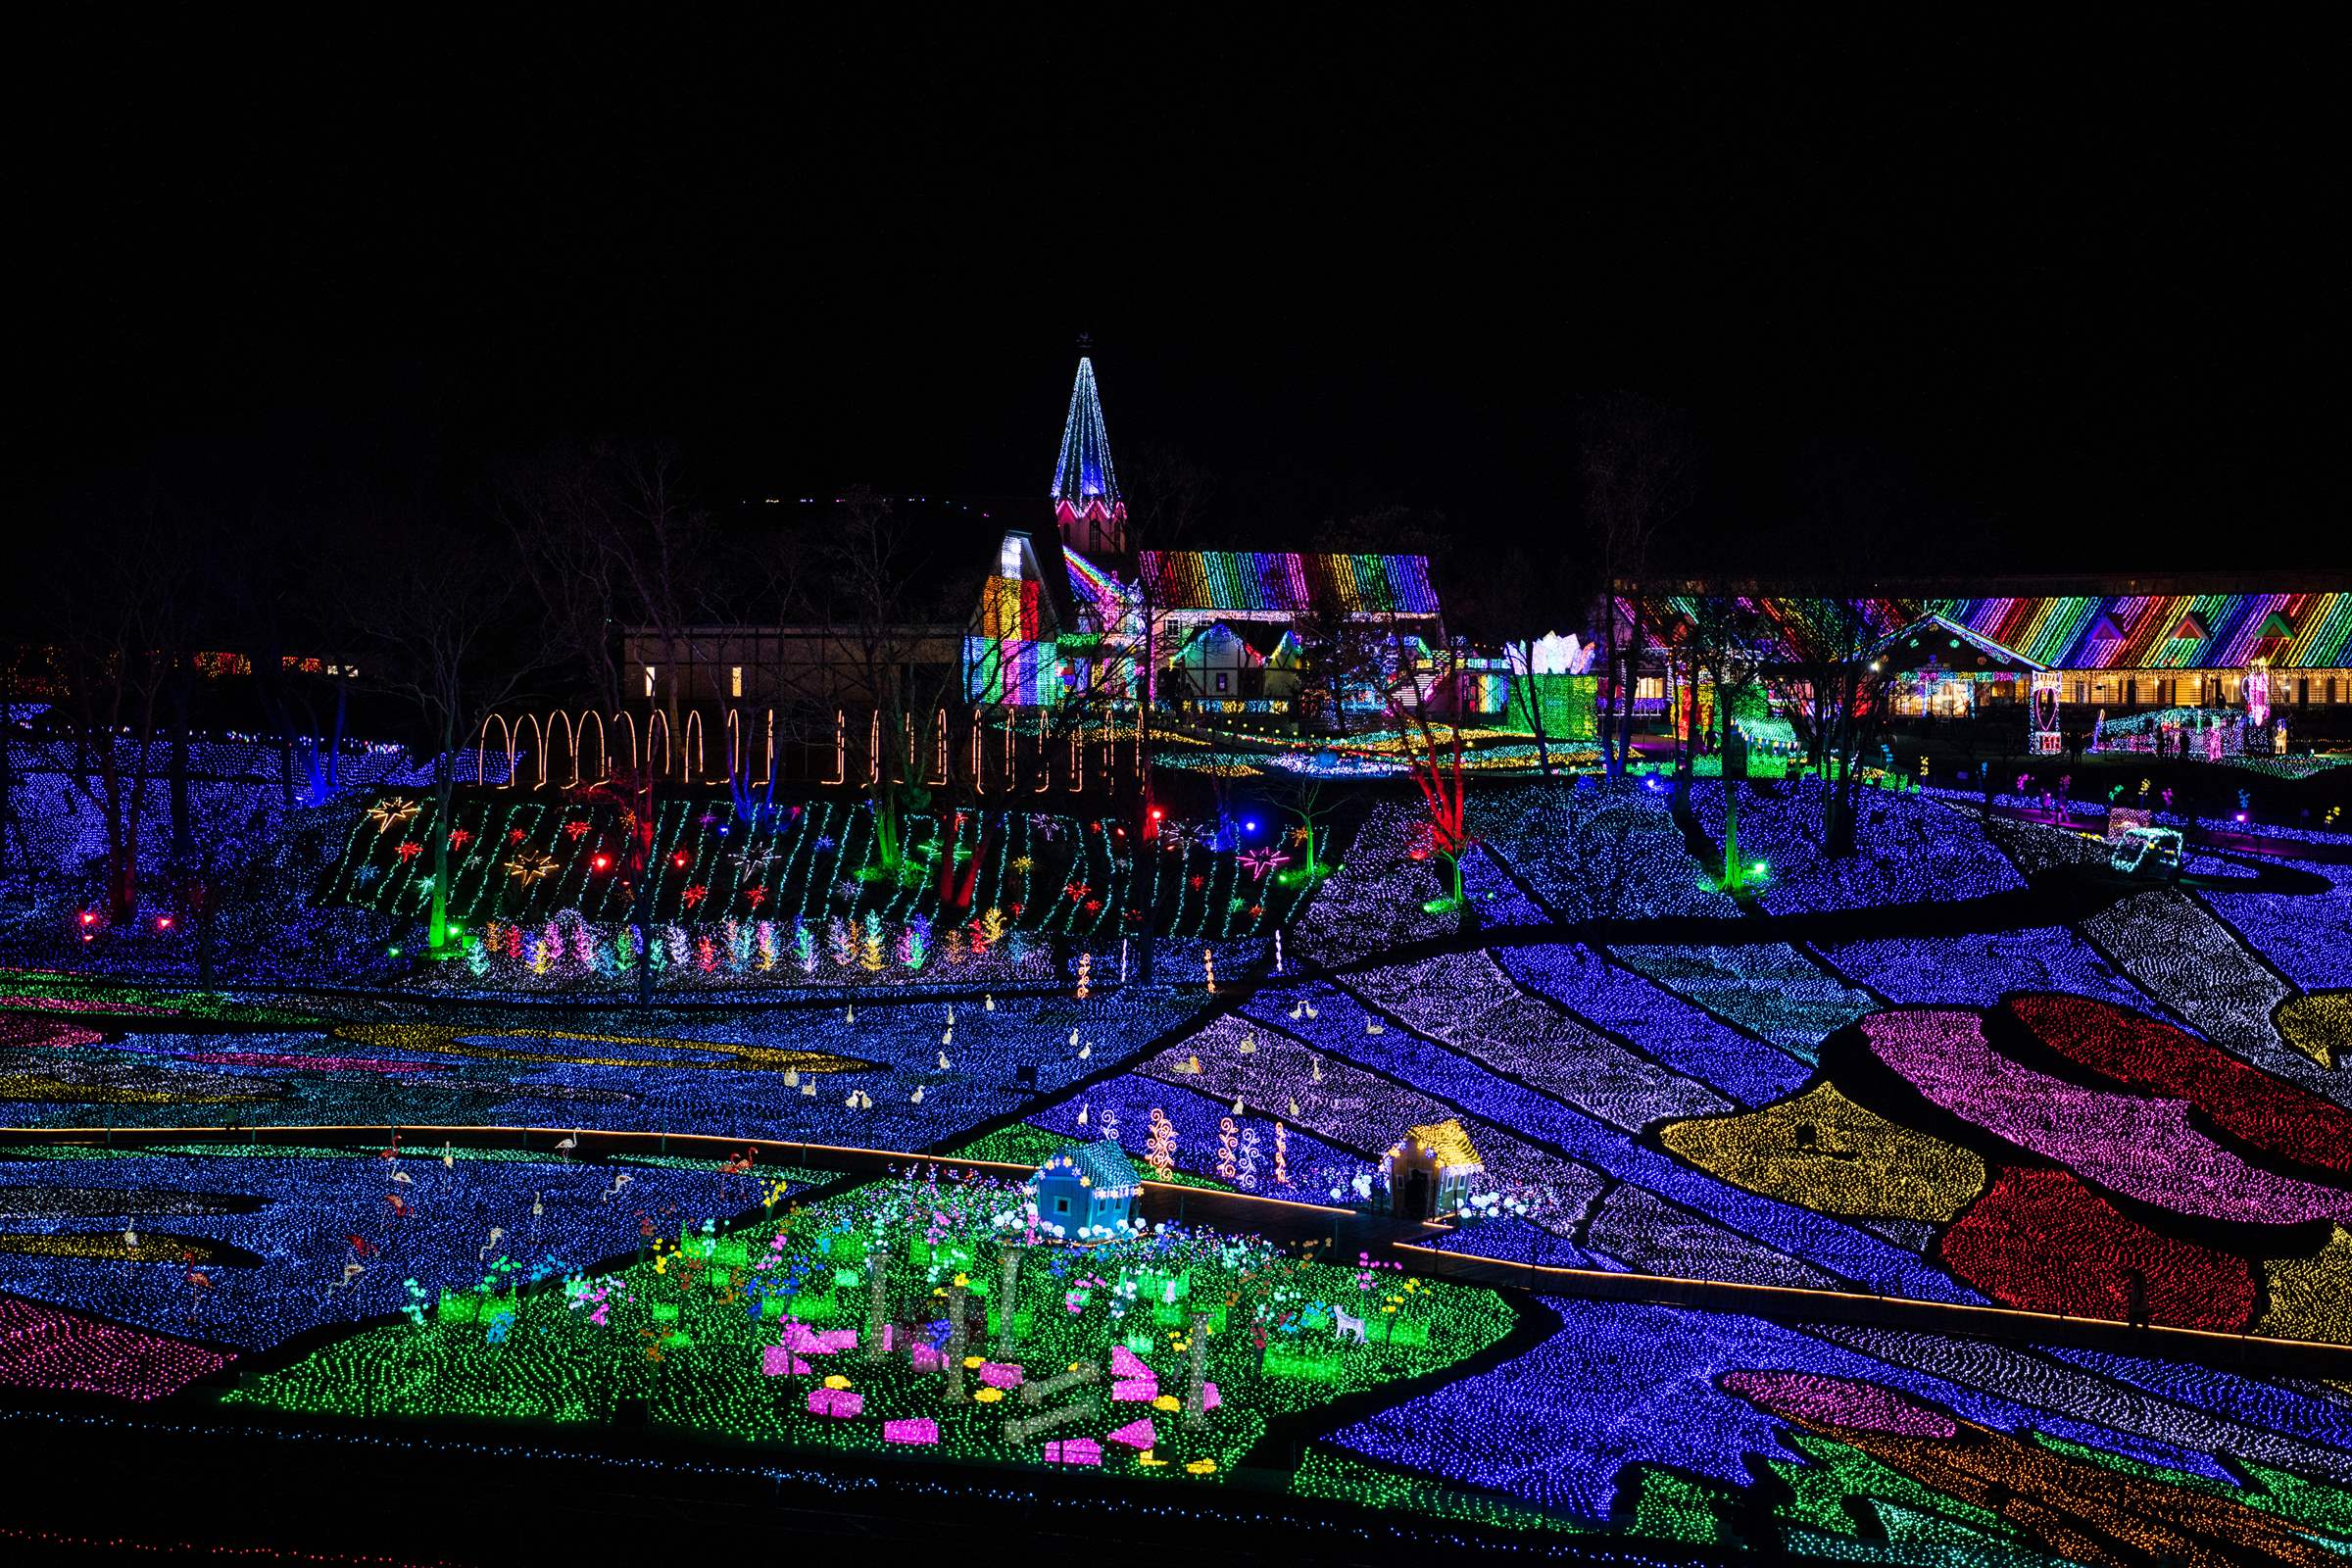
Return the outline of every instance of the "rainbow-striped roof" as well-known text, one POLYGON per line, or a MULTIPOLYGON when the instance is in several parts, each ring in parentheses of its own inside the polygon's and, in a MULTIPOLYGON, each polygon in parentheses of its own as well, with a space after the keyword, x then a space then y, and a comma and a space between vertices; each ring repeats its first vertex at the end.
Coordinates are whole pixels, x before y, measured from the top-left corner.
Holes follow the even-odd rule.
POLYGON ((1425 557, 1414 555, 1359 555, 1214 552, 1143 552, 1140 569, 1152 586, 1156 607, 1179 612, 1298 613, 1323 603, 1350 613, 1392 613, 1416 616, 1437 615, 1439 607, 1425 557))
POLYGON ((2352 663, 2352 593, 2309 593, 2119 597, 2077 596, 1989 598, 1936 601, 1927 607, 1981 636, 2047 667, 2073 669, 2121 668, 2241 668, 2260 657, 2277 668, 2343 667, 2352 663))
MULTIPOLYGON (((2352 592, 2232 593, 2161 596, 2016 596, 1974 598, 1889 598, 1873 602, 1868 619, 1884 636, 1932 613, 2043 667, 2056 669, 2243 668, 2259 657, 2276 669, 2352 667, 2352 592)), ((1790 636, 1806 612, 1806 600, 1766 598, 1755 602, 1766 625, 1790 636)), ((1667 597, 1673 640, 1692 612, 1688 595, 1667 597)))

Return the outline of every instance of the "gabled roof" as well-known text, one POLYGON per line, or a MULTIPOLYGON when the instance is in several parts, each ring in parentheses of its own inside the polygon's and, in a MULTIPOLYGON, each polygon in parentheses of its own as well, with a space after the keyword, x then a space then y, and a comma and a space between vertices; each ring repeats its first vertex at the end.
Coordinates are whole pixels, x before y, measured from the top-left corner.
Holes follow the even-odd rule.
POLYGON ((2045 667, 1940 615, 1932 613, 1914 621, 1876 643, 1867 651, 1874 662, 1885 662, 1905 670, 1931 664, 1966 670, 1969 666, 2038 670, 2045 667))
POLYGON ((1039 1170, 1040 1177, 1084 1178, 1093 1189, 1112 1191, 1136 1187, 1140 1179, 1133 1162, 1115 1141, 1106 1139, 1091 1144, 1069 1146, 1049 1158, 1039 1170))
POLYGON ((1352 555, 1219 552, 1145 552, 1138 561, 1156 609, 1183 612, 1295 614, 1326 605, 1350 614, 1436 615, 1440 611, 1425 557, 1414 555, 1352 555))
MULTIPOLYGON (((1440 1123, 1415 1126, 1408 1129, 1408 1138, 1427 1149, 1442 1169, 1466 1168, 1483 1171, 1483 1161, 1458 1119, 1449 1118, 1440 1123)), ((1392 1154, 1400 1153, 1404 1147, 1400 1143, 1392 1154)))

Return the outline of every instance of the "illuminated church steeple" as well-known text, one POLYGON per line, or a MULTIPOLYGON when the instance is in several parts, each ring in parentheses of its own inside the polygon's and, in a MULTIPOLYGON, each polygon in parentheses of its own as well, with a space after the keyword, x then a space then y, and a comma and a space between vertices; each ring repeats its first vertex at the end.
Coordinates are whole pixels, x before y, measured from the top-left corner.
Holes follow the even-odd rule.
MULTIPOLYGON (((1065 542, 1084 553, 1115 556, 1125 554, 1127 510, 1119 496, 1090 357, 1081 352, 1054 483, 1054 509, 1065 542)), ((1081 338, 1082 351, 1089 345, 1081 338)))

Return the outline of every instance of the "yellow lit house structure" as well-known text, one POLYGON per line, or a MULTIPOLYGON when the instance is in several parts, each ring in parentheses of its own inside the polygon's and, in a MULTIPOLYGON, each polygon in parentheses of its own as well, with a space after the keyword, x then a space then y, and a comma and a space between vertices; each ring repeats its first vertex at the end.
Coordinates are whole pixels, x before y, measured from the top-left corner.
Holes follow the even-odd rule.
POLYGON ((1386 1153, 1382 1167, 1390 1193, 1392 1212, 1398 1218, 1421 1219, 1457 1211, 1466 1203, 1471 1179, 1483 1171, 1483 1161, 1458 1119, 1448 1119, 1440 1123, 1410 1127, 1405 1137, 1386 1153))

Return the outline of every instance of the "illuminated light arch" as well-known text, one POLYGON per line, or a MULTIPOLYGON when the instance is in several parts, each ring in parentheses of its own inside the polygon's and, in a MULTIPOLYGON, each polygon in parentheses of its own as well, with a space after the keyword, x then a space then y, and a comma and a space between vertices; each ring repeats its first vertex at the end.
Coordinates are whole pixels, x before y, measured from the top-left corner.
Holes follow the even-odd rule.
POLYGON ((644 767, 657 778, 666 776, 672 758, 672 739, 670 727, 665 713, 657 709, 650 713, 645 733, 644 767), (656 729, 660 732, 661 748, 660 761, 655 760, 656 729))
POLYGON ((944 787, 949 783, 951 770, 949 743, 949 724, 947 710, 943 706, 936 710, 935 743, 935 775, 927 781, 934 786, 944 787))
POLYGON ((699 710, 689 710, 684 726, 684 740, 680 752, 681 781, 692 782, 698 779, 703 772, 704 755, 704 730, 699 710))
POLYGON ((869 728, 868 762, 866 784, 871 785, 881 782, 881 735, 879 710, 877 707, 872 712, 869 728))
POLYGON ((507 760, 507 782, 502 788, 511 787, 515 767, 515 753, 513 729, 502 715, 493 713, 485 716, 477 743, 477 786, 486 783, 486 744, 489 725, 494 721, 499 725, 505 738, 502 749, 507 760))
POLYGON ((574 724, 573 731, 575 738, 575 782, 582 777, 600 780, 610 775, 610 759, 603 716, 594 710, 582 710, 574 724), (590 723, 595 724, 598 767, 593 774, 588 774, 578 760, 578 745, 584 740, 590 723))
POLYGON ((550 746, 560 727, 564 739, 570 766, 570 777, 564 787, 577 786, 581 780, 577 731, 568 714, 561 710, 552 710, 546 721, 544 733, 550 738, 550 746))
POLYGON ((981 714, 979 709, 974 708, 970 722, 970 740, 971 771, 975 796, 985 794, 987 789, 985 777, 981 714))
MULTIPOLYGON (((533 788, 544 788, 547 783, 547 761, 548 750, 545 731, 534 714, 524 713, 515 723, 514 732, 518 741, 524 723, 530 726, 539 772, 533 788)), ((509 788, 516 787, 515 771, 511 765, 509 788)))
POLYGON ((743 738, 739 712, 731 706, 726 711, 723 729, 727 763, 727 775, 730 781, 736 778, 743 760, 743 738))
POLYGON ((629 743, 629 755, 628 769, 633 772, 642 767, 642 758, 639 746, 638 730, 632 713, 622 710, 612 715, 616 722, 625 724, 629 743))
POLYGON ((1039 768, 1038 778, 1031 793, 1047 793, 1051 785, 1051 770, 1045 710, 1041 708, 1038 712, 1037 723, 1037 757, 1039 768))

